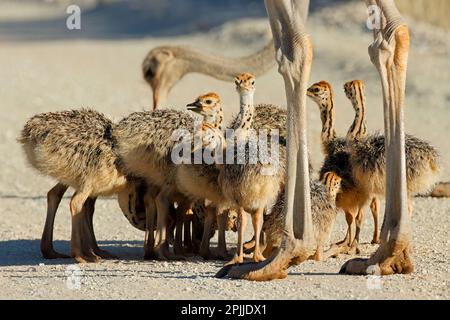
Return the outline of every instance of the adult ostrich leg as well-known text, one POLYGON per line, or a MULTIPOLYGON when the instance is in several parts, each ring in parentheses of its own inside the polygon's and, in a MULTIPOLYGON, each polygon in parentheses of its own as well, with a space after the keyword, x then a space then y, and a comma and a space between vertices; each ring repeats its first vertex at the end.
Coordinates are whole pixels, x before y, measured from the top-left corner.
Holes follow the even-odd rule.
POLYGON ((410 259, 410 249, 411 227, 410 217, 408 211, 406 177, 404 115, 403 110, 405 95, 406 76, 409 48, 409 33, 408 28, 395 5, 394 0, 366 0, 366 5, 377 5, 382 11, 382 24, 381 29, 373 31, 375 40, 369 48, 370 58, 380 74, 383 92, 385 127, 385 140, 387 156, 386 201, 385 214, 381 234, 381 243, 377 251, 368 259, 354 259, 347 262, 341 267, 341 273, 356 274, 376 274, 387 275, 397 273, 409 273, 413 271, 413 266, 410 259))
POLYGON ((280 73, 284 79, 287 99, 288 115, 287 171, 286 192, 286 209, 284 234, 281 246, 272 256, 263 262, 243 264, 222 269, 217 276, 229 275, 229 277, 260 281, 285 278, 289 267, 306 260, 312 252, 312 224, 307 149, 306 132, 306 92, 309 79, 312 60, 312 46, 308 35, 306 35, 304 26, 309 6, 309 0, 265 0, 265 4, 269 17, 274 40, 276 55, 280 73))

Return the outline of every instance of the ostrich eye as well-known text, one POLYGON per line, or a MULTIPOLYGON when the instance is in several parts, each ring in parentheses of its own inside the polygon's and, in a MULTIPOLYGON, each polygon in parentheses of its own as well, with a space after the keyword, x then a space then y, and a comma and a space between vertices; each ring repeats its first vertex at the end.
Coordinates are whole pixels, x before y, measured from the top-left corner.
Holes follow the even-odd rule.
POLYGON ((253 81, 252 80, 251 85, 254 85, 255 83, 255 81, 253 81))
POLYGON ((209 99, 204 102, 207 104, 211 104, 212 102, 212 100, 209 100, 209 99))
POLYGON ((315 93, 317 93, 321 90, 318 88, 314 88, 313 91, 315 93))

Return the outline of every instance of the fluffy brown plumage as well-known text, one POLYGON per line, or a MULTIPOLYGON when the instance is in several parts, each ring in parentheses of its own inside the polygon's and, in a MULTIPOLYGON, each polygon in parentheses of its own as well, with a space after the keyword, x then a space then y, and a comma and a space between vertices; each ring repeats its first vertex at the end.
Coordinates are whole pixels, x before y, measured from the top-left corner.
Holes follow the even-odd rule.
POLYGON ((65 111, 44 113, 34 116, 25 125, 18 140, 22 144, 29 163, 41 173, 56 179, 59 183, 48 192, 47 218, 41 242, 41 250, 45 258, 57 258, 65 256, 54 251, 52 243, 54 218, 61 198, 69 186, 73 187, 76 191, 70 202, 70 207, 73 221, 71 246, 72 256, 79 262, 95 261, 102 257, 111 256, 98 248, 94 233, 92 219, 96 197, 100 195, 110 195, 122 192, 128 192, 129 185, 120 165, 120 161, 114 149, 115 141, 112 136, 113 123, 102 114, 89 109, 65 111))
MULTIPOLYGON (((385 178, 386 166, 385 139, 383 135, 375 134, 369 136, 365 139, 356 140, 349 144, 349 149, 351 156, 350 160, 353 165, 353 174, 358 184, 371 192, 384 196, 385 190, 385 178)), ((411 195, 429 192, 436 182, 440 168, 439 163, 439 155, 435 148, 427 142, 410 135, 405 135, 406 166, 407 182, 408 193, 411 195)))
POLYGON ((266 106, 267 113, 257 111, 253 102, 253 97, 255 89, 255 79, 253 75, 244 73, 237 76, 235 80, 236 88, 240 97, 240 112, 232 123, 232 128, 236 130, 236 144, 244 142, 244 154, 239 154, 237 144, 234 148, 234 161, 223 165, 217 181, 225 197, 230 202, 232 207, 239 210, 238 246, 236 255, 229 264, 243 262, 243 232, 246 222, 246 216, 245 211, 251 214, 255 235, 255 249, 253 253, 253 259, 258 262, 264 260, 259 245, 259 238, 262 225, 263 214, 265 210, 271 210, 284 183, 285 169, 285 145, 281 144, 279 148, 279 155, 276 164, 263 164, 260 160, 251 157, 249 141, 251 129, 256 129, 256 134, 262 134, 258 129, 269 129, 266 138, 270 149, 270 129, 280 128, 285 133, 286 122, 282 123, 276 121, 285 118, 281 116, 271 120, 270 115, 278 113, 266 106), (246 159, 237 159, 243 155, 246 159), (255 123, 256 117, 260 121, 255 123), (272 170, 271 174, 266 170, 272 170))
MULTIPOLYGON (((200 164, 184 164, 177 166, 174 172, 174 178, 177 190, 194 203, 195 202, 197 209, 203 207, 205 216, 204 223, 205 227, 202 242, 200 248, 200 255, 205 258, 210 258, 210 238, 209 234, 213 233, 216 227, 219 231, 218 258, 227 259, 228 255, 226 248, 225 233, 225 225, 214 226, 216 219, 220 219, 219 222, 229 219, 229 210, 225 210, 226 217, 218 217, 227 207, 227 202, 217 181, 220 171, 214 164, 202 163, 200 164), (206 199, 210 202, 208 207, 203 206, 206 199)), ((188 109, 199 114, 202 118, 202 123, 206 129, 212 128, 216 134, 223 138, 223 134, 221 131, 223 123, 223 114, 220 97, 214 93, 208 93, 197 98, 195 102, 187 105, 188 109)), ((202 152, 206 151, 204 146, 202 152)), ((222 152, 222 145, 219 150, 222 152)))
MULTIPOLYGON (((271 185, 274 191, 279 190, 278 188, 284 184, 285 175, 286 151, 286 144, 287 134, 286 130, 287 114, 286 110, 274 105, 268 104, 258 104, 255 108, 253 119, 250 127, 256 131, 266 129, 269 135, 272 128, 279 131, 280 142, 279 155, 279 168, 275 175, 263 176, 260 171, 265 167, 261 163, 253 164, 229 164, 224 167, 224 172, 221 178, 222 188, 227 190, 230 198, 236 203, 244 197, 255 198, 255 201, 249 201, 249 205, 244 209, 251 211, 262 205, 269 203, 269 207, 275 203, 278 192, 274 194, 267 189, 267 193, 272 193, 267 197, 261 197, 260 202, 257 201, 258 196, 251 197, 248 191, 253 189, 258 185, 271 185), (268 201, 270 199, 274 201, 268 201)), ((238 114, 232 120, 230 127, 234 129, 238 129, 240 119, 238 114)), ((249 148, 246 144, 246 160, 249 156, 249 148)), ((270 142, 270 137, 268 136, 266 140, 270 142)))
MULTIPOLYGON (((277 129, 279 132, 280 140, 280 144, 286 145, 287 133, 286 129, 287 119, 287 111, 275 105, 269 104, 258 104, 255 106, 255 110, 253 119, 252 128, 257 130, 266 129, 270 133, 270 129, 277 129)), ((238 124, 239 118, 237 114, 233 119, 230 125, 231 128, 236 128, 240 125, 238 124)))
MULTIPOLYGON (((166 231, 171 203, 177 202, 177 234, 175 240, 175 254, 182 253, 181 243, 182 217, 189 208, 190 200, 177 191, 174 176, 176 166, 171 157, 174 147, 180 143, 180 138, 192 137, 196 121, 190 113, 167 109, 163 109, 150 112, 134 112, 120 121, 115 128, 113 135, 117 142, 116 147, 117 152, 121 159, 125 171, 129 174, 145 179, 148 184, 159 190, 148 200, 156 206, 147 205, 153 208, 149 216, 158 215, 158 221, 157 234, 158 243, 154 244, 153 232, 148 233, 149 238, 145 242, 146 256, 153 256, 154 246, 158 257, 164 259, 171 258, 171 253, 169 252, 167 235, 166 231), (178 141, 173 135, 178 130, 178 141)), ((149 224, 148 228, 153 229, 149 224)), ((154 219, 149 217, 150 221, 154 219)))
POLYGON ((127 171, 139 176, 144 177, 148 179, 157 186, 162 186, 172 178, 171 171, 174 167, 171 157, 171 153, 174 147, 178 142, 171 139, 172 135, 175 130, 185 130, 189 133, 193 133, 194 123, 194 119, 189 113, 175 110, 165 109, 161 109, 151 112, 136 112, 131 114, 120 121, 115 128, 113 135, 117 142, 116 150, 120 156, 127 171))
POLYGON ((25 151, 29 163, 41 173, 54 178, 58 181, 77 190, 83 188, 87 188, 91 190, 90 196, 113 194, 125 185, 126 180, 120 169, 120 160, 113 148, 115 142, 112 136, 113 123, 102 114, 90 109, 82 109, 59 112, 52 112, 40 114, 33 117, 27 122, 22 131, 19 140, 25 151))
MULTIPOLYGON (((342 191, 336 196, 336 205, 344 211, 348 227, 346 239, 342 242, 343 251, 350 249, 350 245, 353 245, 352 227, 354 220, 358 217, 362 217, 362 209, 369 199, 370 195, 366 190, 357 186, 354 179, 352 165, 346 139, 337 137, 334 127, 335 119, 335 114, 334 95, 331 85, 325 81, 321 81, 308 88, 308 96, 314 100, 317 104, 321 115, 322 127, 321 137, 322 143, 322 147, 325 157, 324 161, 320 170, 319 178, 323 179, 324 174, 331 171, 337 173, 342 179, 342 191)), ((362 117, 360 122, 356 122, 360 125, 364 123, 364 117, 362 117)), ((355 121, 359 114, 355 113, 355 121)), ((352 133, 355 129, 359 128, 352 128, 352 133)), ((357 233, 359 233, 357 224, 357 233)), ((358 243, 354 242, 355 246, 358 243)))
MULTIPOLYGON (((336 194, 340 193, 341 179, 333 173, 332 179, 327 181, 330 185, 326 186, 321 181, 313 181, 310 183, 311 197, 311 208, 313 227, 317 250, 316 253, 316 258, 320 259, 322 249, 329 237, 337 214, 339 209, 335 205, 336 194)), ((264 216, 263 230, 266 235, 267 248, 264 253, 265 256, 270 255, 274 247, 279 247, 283 236, 284 224, 284 217, 285 197, 284 192, 280 192, 277 201, 270 213, 264 216)))

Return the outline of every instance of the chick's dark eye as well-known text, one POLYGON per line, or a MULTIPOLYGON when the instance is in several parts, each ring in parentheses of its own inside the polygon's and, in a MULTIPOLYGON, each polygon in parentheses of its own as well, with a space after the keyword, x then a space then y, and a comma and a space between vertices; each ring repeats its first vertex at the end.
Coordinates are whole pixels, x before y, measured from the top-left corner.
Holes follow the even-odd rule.
POLYGON ((251 85, 254 85, 255 83, 255 81, 253 81, 252 80, 251 85))
POLYGON ((204 102, 207 104, 211 104, 212 102, 212 100, 209 100, 209 99, 204 102))
POLYGON ((317 93, 321 90, 318 88, 314 88, 313 92, 316 93, 317 93))

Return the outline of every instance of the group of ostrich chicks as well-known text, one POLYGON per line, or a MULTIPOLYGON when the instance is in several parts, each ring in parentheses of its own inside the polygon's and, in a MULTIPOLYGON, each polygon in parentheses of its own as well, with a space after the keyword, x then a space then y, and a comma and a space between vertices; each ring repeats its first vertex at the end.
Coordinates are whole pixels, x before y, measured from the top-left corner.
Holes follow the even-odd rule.
MULTIPOLYGON (((53 227, 58 205, 69 186, 76 190, 69 202, 72 220, 71 255, 77 262, 94 262, 114 256, 98 247, 92 222, 96 197, 116 195, 123 214, 133 226, 145 232, 144 255, 146 259, 181 259, 187 255, 200 254, 203 258, 227 260, 227 265, 243 263, 245 254, 251 253, 254 262, 264 261, 279 246, 284 232, 284 199, 287 133, 286 129, 287 111, 275 105, 254 103, 255 77, 247 72, 235 76, 234 82, 240 99, 240 110, 229 126, 225 126, 220 96, 215 93, 204 94, 186 106, 187 110, 161 109, 132 113, 115 124, 101 113, 88 109, 44 113, 33 116, 25 125, 19 138, 29 163, 41 173, 58 181, 47 195, 47 215, 41 242, 41 253, 48 259, 70 257, 53 250, 53 227), (224 152, 231 141, 243 142, 246 159, 243 163, 175 164, 170 156, 178 144, 171 136, 177 129, 184 129, 192 136, 206 137, 211 131, 216 142, 214 151, 224 152), (271 175, 264 172, 273 165, 249 162, 249 130, 275 130, 279 132, 278 166, 271 175), (226 242, 226 230, 238 231, 238 242, 234 257, 228 254, 226 242), (254 233, 253 239, 243 239, 249 213, 254 233), (210 251, 210 238, 218 231, 218 247, 210 251), (235 129, 233 136, 225 138, 225 128, 235 129), (202 123, 196 132, 195 125, 198 118, 202 123)), ((324 81, 311 85, 306 94, 318 105, 322 122, 321 141, 325 159, 319 172, 319 179, 310 181, 312 214, 316 250, 310 258, 319 261, 345 253, 354 254, 359 252, 358 246, 365 206, 369 203, 374 222, 373 244, 379 243, 379 222, 380 200, 385 195, 386 161, 384 135, 367 133, 364 86, 363 81, 355 80, 345 83, 344 90, 354 109, 354 120, 345 137, 338 137, 335 130, 335 105, 332 86, 324 81), (345 238, 324 251, 337 214, 340 210, 344 212, 348 227, 345 238)), ((439 169, 437 152, 430 144, 407 134, 406 139, 407 184, 409 199, 409 210, 412 215, 412 196, 429 190, 435 182, 439 169)), ((212 150, 203 138, 200 147, 205 152, 212 150)))

